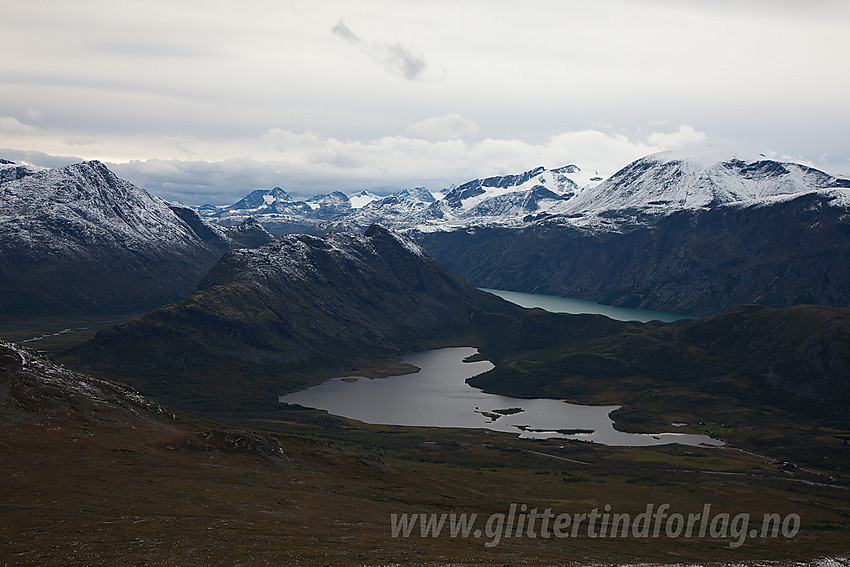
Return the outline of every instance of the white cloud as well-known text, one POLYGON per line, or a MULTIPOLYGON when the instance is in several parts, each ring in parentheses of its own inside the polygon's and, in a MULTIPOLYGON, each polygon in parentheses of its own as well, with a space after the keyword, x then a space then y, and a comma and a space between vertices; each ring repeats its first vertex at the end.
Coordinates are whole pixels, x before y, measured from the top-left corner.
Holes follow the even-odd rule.
POLYGON ((475 134, 478 130, 478 126, 474 121, 464 118, 460 115, 455 113, 449 113, 442 116, 435 116, 408 126, 406 130, 408 134, 430 140, 453 139, 458 139, 470 134, 475 134))
POLYGON ((654 132, 648 136, 648 143, 665 150, 687 145, 700 143, 706 140, 707 136, 704 132, 697 131, 692 127, 684 124, 679 126, 678 130, 672 133, 654 132))
MULTIPOLYGON (((574 163, 586 171, 608 176, 635 159, 662 149, 646 143, 632 140, 622 134, 588 130, 560 133, 535 144, 519 139, 485 139, 471 143, 460 139, 428 139, 408 136, 386 136, 369 140, 341 139, 310 131, 296 132, 273 128, 257 139, 243 141, 240 145, 246 157, 240 158, 132 161, 113 164, 117 173, 163 197, 191 204, 230 204, 252 189, 280 186, 292 193, 306 195, 341 190, 347 192, 364 189, 379 193, 386 193, 414 186, 424 186, 435 191, 479 177, 519 173, 541 165, 552 168, 574 163)), ((224 156, 224 149, 215 152, 224 156)))
POLYGON ((0 132, 14 134, 24 134, 36 132, 36 128, 32 126, 22 123, 14 117, 8 116, 0 116, 0 132))
MULTIPOLYGON (((671 132, 658 131, 647 137, 590 129, 561 132, 534 143, 522 139, 488 138, 478 140, 432 139, 410 135, 383 136, 371 139, 344 139, 309 130, 298 132, 280 128, 267 130, 263 135, 234 141, 186 138, 173 141, 175 146, 194 148, 193 152, 177 159, 167 155, 145 160, 108 157, 108 147, 132 147, 136 154, 152 153, 169 142, 161 139, 127 138, 106 138, 82 157, 107 161, 117 174, 167 199, 194 205, 206 203, 231 204, 253 189, 280 186, 294 194, 309 195, 337 190, 348 192, 366 189, 383 194, 414 186, 424 186, 434 191, 475 178, 518 173, 540 166, 553 168, 569 164, 578 165, 586 173, 607 177, 634 160, 676 144, 704 140, 706 134, 684 125, 671 132)), ((46 166, 68 163, 69 159, 37 153, 0 150, 0 156, 46 166)), ((56 155, 78 154, 85 147, 66 145, 56 155)))
POLYGON ((593 2, 540 0, 535 10, 511 2, 358 2, 245 0, 236 11, 226 3, 209 3, 200 11, 195 4, 152 0, 106 8, 102 0, 15 2, 15 9, 4 11, 0 51, 17 54, 4 62, 3 95, 0 99, 0 146, 55 156, 75 155, 114 163, 136 183, 187 202, 232 202, 248 189, 278 185, 306 194, 338 189, 390 190, 422 184, 437 189, 472 178, 573 163, 606 176, 639 156, 707 139, 754 148, 774 147, 784 155, 804 156, 835 175, 848 173, 850 74, 839 72, 834 54, 848 52, 850 1, 832 0, 814 3, 756 0, 737 4, 663 0, 593 2))

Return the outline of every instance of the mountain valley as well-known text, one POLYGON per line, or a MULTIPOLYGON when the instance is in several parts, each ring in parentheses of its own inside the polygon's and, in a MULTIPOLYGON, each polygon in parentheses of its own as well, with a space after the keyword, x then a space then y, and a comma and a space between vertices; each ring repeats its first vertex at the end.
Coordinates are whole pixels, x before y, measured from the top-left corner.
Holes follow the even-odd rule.
POLYGON ((411 188, 389 196, 333 193, 300 200, 279 189, 254 191, 230 207, 191 207, 166 202, 117 177, 98 161, 43 171, 3 160, 0 170, 0 459, 5 475, 0 551, 17 564, 188 564, 469 565, 651 562, 658 564, 844 561, 849 547, 850 426, 845 415, 850 393, 850 183, 799 165, 714 152, 647 156, 605 180, 574 165, 473 180, 438 193, 411 188), (469 345, 496 367, 467 381, 493 394, 621 406, 610 415, 621 431, 708 434, 726 446, 611 447, 565 439, 528 440, 502 432, 372 425, 278 402, 278 397, 336 377, 418 375, 399 360, 406 352, 469 345), (606 507, 638 516, 650 502, 691 514, 707 503, 729 515, 752 513, 756 534, 764 514, 798 515, 802 523, 797 537, 751 538, 738 548, 730 535, 693 538, 505 538, 491 549, 485 537, 393 537, 391 514, 469 512, 483 519, 506 512, 511 503, 580 514, 606 507), (521 308, 475 286, 554 294, 702 316, 672 323, 617 321, 601 315, 569 315, 521 308), (52 357, 5 340, 23 338, 52 357))

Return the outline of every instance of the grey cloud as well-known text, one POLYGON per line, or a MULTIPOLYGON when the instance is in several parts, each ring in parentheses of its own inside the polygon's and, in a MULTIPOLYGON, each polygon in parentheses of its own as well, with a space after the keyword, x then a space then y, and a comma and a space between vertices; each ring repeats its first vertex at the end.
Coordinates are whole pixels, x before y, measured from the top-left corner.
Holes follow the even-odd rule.
POLYGON ((424 59, 415 55, 401 45, 397 43, 390 45, 384 46, 386 58, 385 59, 385 64, 390 72, 398 73, 408 80, 414 79, 425 70, 426 66, 424 59))
POLYGON ((100 42, 95 45, 95 49, 122 55, 144 57, 188 58, 211 57, 221 53, 207 45, 202 48, 192 44, 159 38, 154 39, 142 38, 123 38, 116 40, 100 42))
POLYGON ((0 149, 0 157, 22 164, 29 164, 36 167, 57 168, 85 161, 81 158, 72 156, 57 156, 37 151, 30 151, 10 149, 0 149))
POLYGON ((356 35, 344 22, 342 18, 332 29, 331 31, 342 38, 351 43, 357 45, 363 44, 363 40, 356 35))
MULTIPOLYGON (((346 192, 362 189, 361 185, 337 171, 324 165, 319 166, 299 164, 282 161, 275 162, 259 161, 248 158, 241 158, 213 162, 201 160, 186 161, 180 160, 161 160, 133 161, 126 163, 106 163, 116 174, 147 190, 151 193, 170 201, 179 201, 188 205, 214 204, 219 205, 232 204, 254 189, 268 189, 279 186, 292 194, 306 196, 338 190, 346 192)), ((380 188, 370 185, 373 192, 380 193, 380 188)))
POLYGON ((280 177, 268 168, 249 159, 236 159, 213 162, 201 160, 166 160, 152 159, 143 162, 136 160, 125 163, 109 163, 108 166, 118 175, 158 196, 170 201, 178 201, 189 205, 212 204, 232 204, 251 190, 258 188, 271 188, 282 183, 280 177))
POLYGON ((409 49, 398 42, 390 44, 378 43, 368 43, 355 33, 341 20, 330 30, 334 33, 359 49, 375 61, 382 64, 389 73, 399 75, 408 80, 413 80, 426 70, 427 65, 424 58, 414 53, 409 49))

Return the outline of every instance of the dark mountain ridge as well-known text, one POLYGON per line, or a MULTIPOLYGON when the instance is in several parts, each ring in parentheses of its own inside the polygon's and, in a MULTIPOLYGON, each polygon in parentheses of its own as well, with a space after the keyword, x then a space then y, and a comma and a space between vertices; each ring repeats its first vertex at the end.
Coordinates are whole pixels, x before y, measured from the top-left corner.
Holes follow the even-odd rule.
MULTIPOLYGON (((505 361, 518 353, 539 353, 531 359, 504 365, 470 380, 473 384, 501 393, 531 397, 539 395, 583 401, 614 391, 622 392, 618 403, 671 389, 690 393, 716 394, 719 399, 733 399, 750 407, 775 404, 790 412, 829 420, 835 425, 850 426, 844 407, 850 402, 850 310, 822 306, 802 305, 780 309, 748 304, 701 320, 681 320, 673 324, 602 322, 588 316, 561 316, 536 312, 521 320, 515 329, 490 337, 483 355, 505 361), (635 387, 636 381, 646 381, 647 390, 635 387)), ((675 403, 673 395, 665 403, 675 403)))
POLYGON ((448 345, 472 334, 491 317, 519 317, 523 309, 470 286, 429 257, 419 246, 402 236, 374 225, 363 234, 332 234, 322 238, 306 235, 288 235, 255 250, 236 250, 228 252, 188 298, 154 310, 137 321, 100 331, 93 341, 68 353, 66 360, 82 367, 122 377, 145 393, 164 396, 171 403, 183 406, 194 398, 215 398, 218 403, 232 395, 251 397, 259 390, 276 396, 321 379, 323 370, 347 371, 359 362, 389 357, 436 344, 448 345))

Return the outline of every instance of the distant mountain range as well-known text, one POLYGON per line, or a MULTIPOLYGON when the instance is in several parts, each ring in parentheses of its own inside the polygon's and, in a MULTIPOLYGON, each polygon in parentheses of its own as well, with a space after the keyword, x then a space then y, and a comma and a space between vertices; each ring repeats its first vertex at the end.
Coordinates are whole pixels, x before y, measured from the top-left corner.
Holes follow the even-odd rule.
POLYGON ((348 230, 362 230, 374 223, 400 230, 441 230, 453 227, 489 224, 516 226, 527 214, 548 210, 574 197, 581 189, 578 183, 592 186, 602 179, 596 176, 589 179, 575 164, 551 170, 539 167, 521 174, 478 179, 445 189, 437 195, 423 188, 404 189, 382 198, 364 191, 350 196, 337 192, 299 200, 279 188, 253 191, 235 204, 227 206, 204 205, 196 209, 204 219, 226 226, 241 222, 250 216, 256 219, 272 233, 306 232, 315 234, 348 230))
POLYGON ((702 315, 719 312, 741 303, 761 303, 779 308, 805 302, 850 307, 850 182, 799 164, 769 160, 763 155, 710 145, 650 155, 631 163, 604 181, 573 165, 550 170, 540 167, 521 174, 471 180, 435 195, 423 189, 406 190, 354 207, 341 192, 297 202, 280 190, 253 193, 230 207, 200 208, 206 219, 225 224, 239 222, 252 215, 272 232, 286 232, 291 228, 316 234, 363 229, 374 222, 407 233, 458 274, 477 286, 576 297, 616 305, 702 315))
POLYGON ((607 179, 589 175, 575 164, 549 170, 541 166, 519 174, 471 180, 435 193, 422 188, 408 189, 383 197, 364 192, 349 196, 337 191, 304 199, 295 198, 278 187, 271 190, 255 190, 235 204, 227 206, 206 205, 196 208, 202 217, 225 226, 236 224, 251 216, 276 234, 303 231, 315 233, 364 228, 374 223, 405 231, 431 232, 480 227, 524 227, 543 217, 560 219, 562 223, 597 231, 618 231, 649 219, 685 210, 703 210, 725 205, 771 204, 788 197, 815 192, 826 192, 846 206, 849 202, 850 180, 839 179, 812 168, 798 164, 771 160, 760 154, 712 145, 704 145, 677 151, 661 152, 636 160, 607 179))

